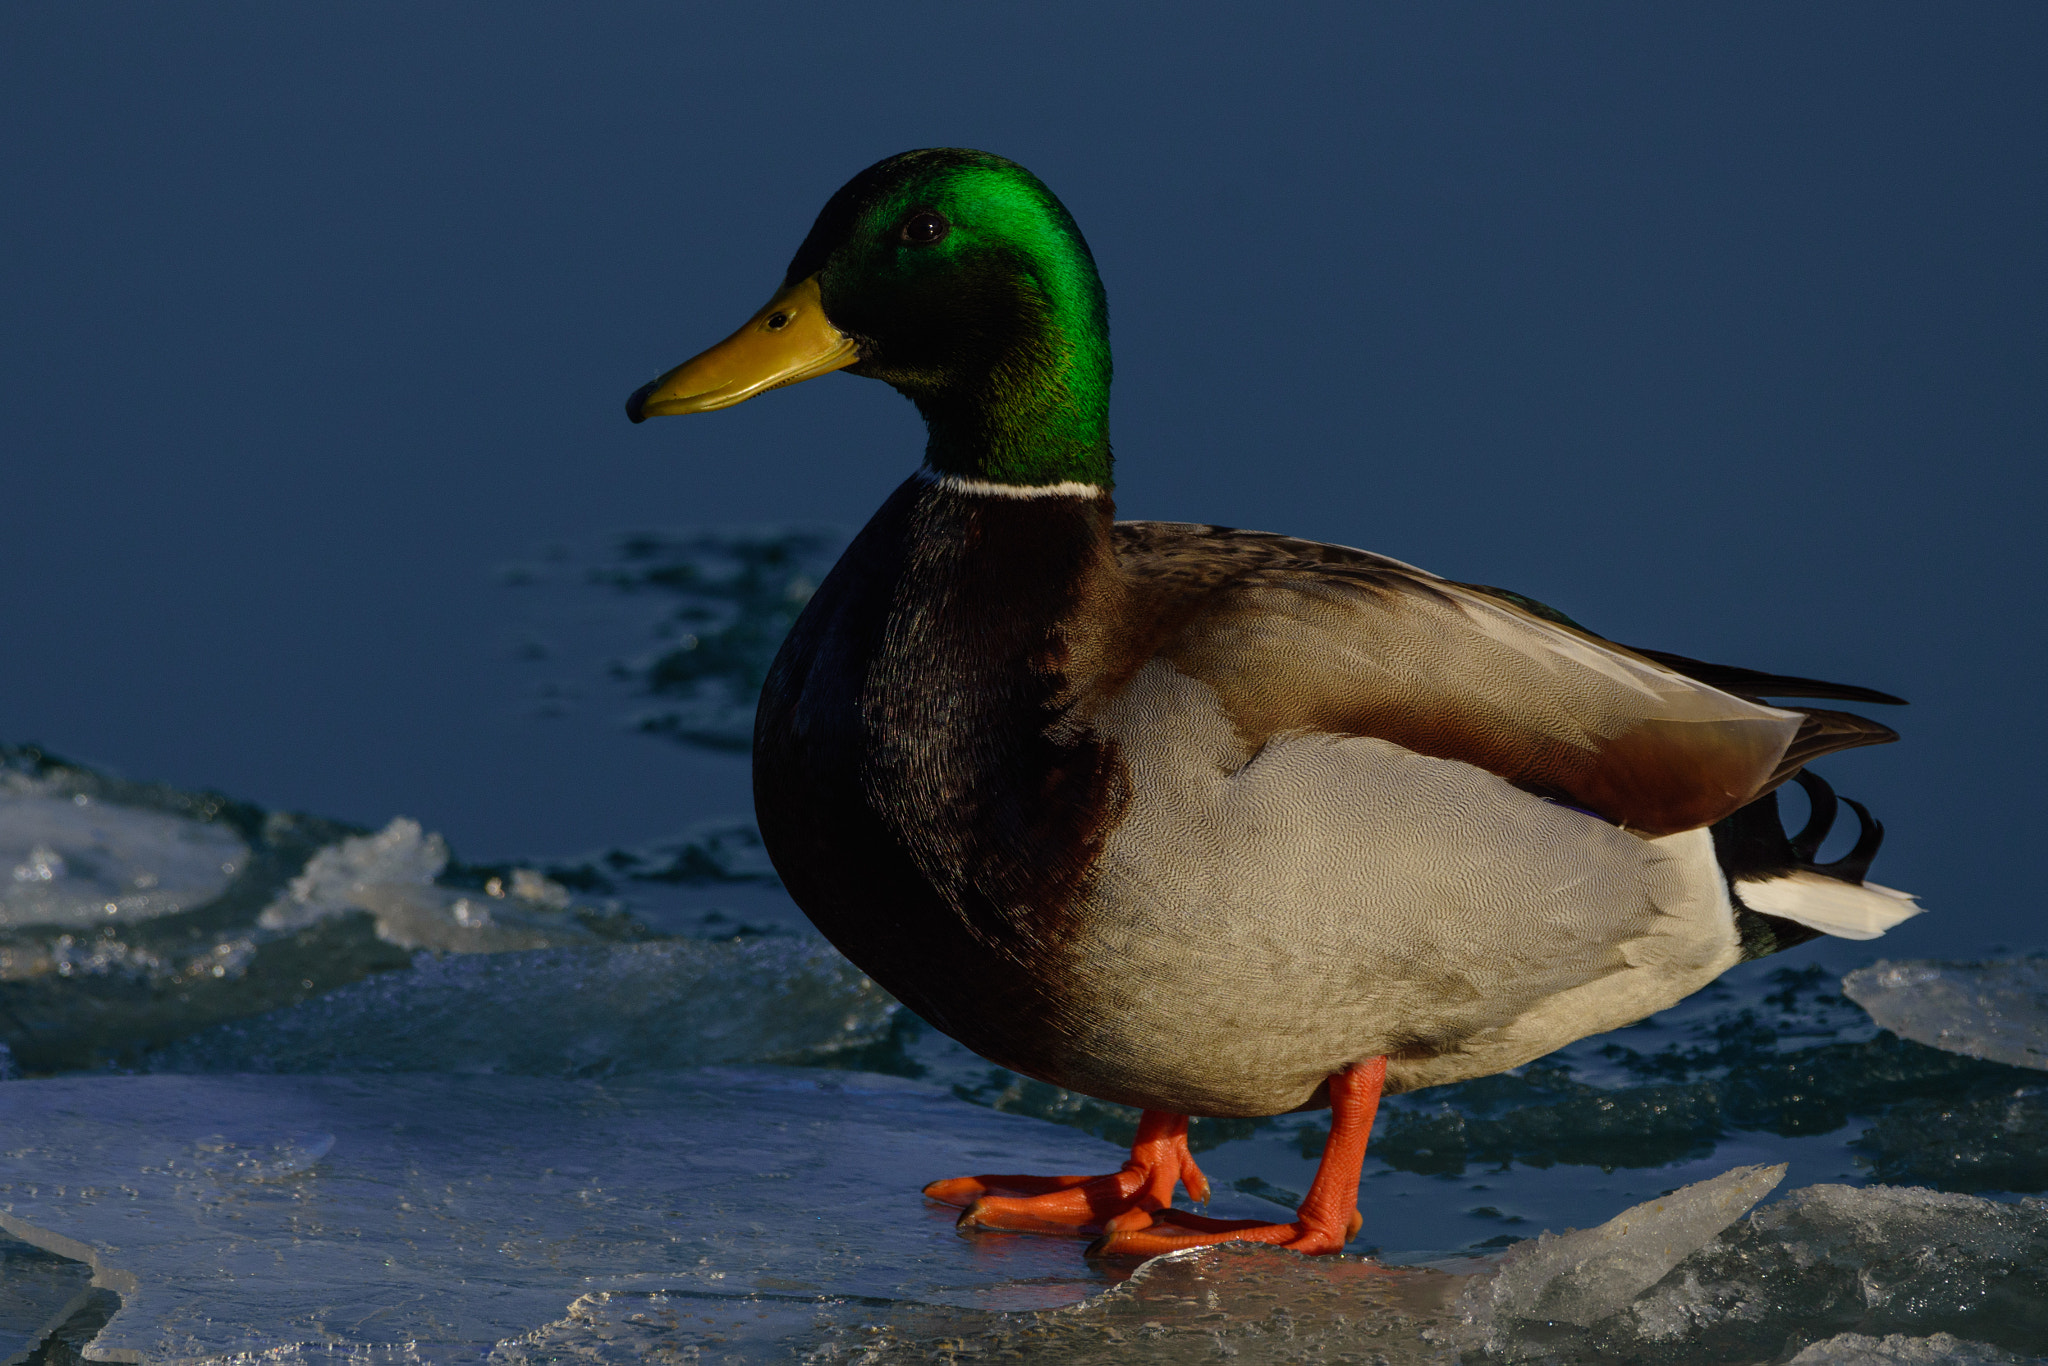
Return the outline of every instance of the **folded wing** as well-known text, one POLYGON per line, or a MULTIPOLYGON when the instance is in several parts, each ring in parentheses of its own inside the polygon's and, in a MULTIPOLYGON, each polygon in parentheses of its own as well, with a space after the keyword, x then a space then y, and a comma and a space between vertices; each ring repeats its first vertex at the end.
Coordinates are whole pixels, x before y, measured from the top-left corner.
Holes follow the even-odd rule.
MULTIPOLYGON (((1254 750, 1275 734, 1304 730, 1377 737, 1430 756, 1470 763, 1531 791, 1579 806, 1646 836, 1711 825, 1782 781, 1818 752, 1893 737, 1885 728, 1844 713, 1782 710, 1690 676, 1680 664, 1716 668, 1673 656, 1668 663, 1602 640, 1540 605, 1497 590, 1455 583, 1369 553, 1265 534, 1186 524, 1126 523, 1117 526, 1119 557, 1152 653, 1215 688, 1245 744, 1254 750)), ((1734 670, 1743 682, 1799 682, 1841 693, 1835 686, 1734 670)))

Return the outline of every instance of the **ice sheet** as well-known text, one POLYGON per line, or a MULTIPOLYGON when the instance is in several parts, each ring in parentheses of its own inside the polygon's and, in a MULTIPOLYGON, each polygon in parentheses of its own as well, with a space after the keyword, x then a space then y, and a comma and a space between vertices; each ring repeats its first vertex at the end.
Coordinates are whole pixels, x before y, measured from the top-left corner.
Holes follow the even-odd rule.
MULTIPOLYGON (((138 919, 118 914, 91 928, 0 925, 0 1037, 18 1068, 32 1072, 132 1064, 142 1050, 224 1018, 271 1009, 373 972, 406 965, 407 954, 375 937, 366 913, 332 920, 298 932, 272 935, 255 929, 256 914, 300 869, 311 852, 349 830, 327 821, 256 809, 213 795, 121 782, 0 744, 0 782, 31 780, 44 792, 127 831, 152 829, 166 821, 214 833, 201 840, 237 840, 248 856, 212 899, 138 919)), ((23 814, 19 803, 0 817, 23 814)))
POLYGON ((1276 1248, 1239 1244, 1178 1254, 1149 1261, 1126 1281, 1076 1306, 1048 1312, 1003 1314, 908 1303, 763 1303, 743 1308, 664 1294, 600 1294, 581 1299, 561 1321, 499 1348, 492 1359, 507 1366, 565 1362, 614 1363, 709 1361, 852 1363, 1027 1361, 1072 1366, 1173 1366, 1227 1360, 1238 1366, 1311 1362, 1376 1362, 1391 1366, 1457 1361, 1456 1347, 1425 1335, 1460 1331, 1448 1307, 1463 1278, 1432 1269, 1384 1267, 1358 1258, 1307 1258, 1276 1248))
MULTIPOLYGON (((776 884, 751 827, 729 823, 699 827, 675 838, 561 864, 556 878, 529 864, 457 864, 440 837, 401 817, 374 833, 292 813, 262 810, 218 796, 117 780, 27 749, 0 747, 0 845, 27 851, 0 871, 0 890, 86 888, 85 870, 116 866, 53 833, 87 821, 105 848, 192 847, 242 851, 201 879, 163 879, 141 900, 130 894, 91 927, 0 924, 0 1062, 37 1074, 110 1066, 136 1068, 147 1051, 222 1021, 291 1006, 378 973, 406 970, 416 949, 458 955, 588 947, 590 962, 605 960, 605 947, 682 935, 704 938, 813 932, 776 884)), ((705 1058, 782 1056, 782 1051, 733 1049, 702 1054, 705 1058)), ((676 1066, 675 1050, 656 1048, 643 1065, 676 1066)), ((561 971, 564 984, 587 979, 561 971)), ((468 1054, 449 1065, 475 1065, 468 1054)), ((411 1040, 416 1058, 427 1041, 411 1040)))
POLYGON ((1802 1192, 1714 1236, 1710 1230, 1767 1185, 1768 1174, 1750 1168, 1630 1209, 1602 1228, 1513 1248, 1497 1270, 1473 1261, 1446 1268, 1386 1267, 1355 1257, 1308 1259, 1277 1249, 1239 1245, 1178 1254, 1148 1263, 1127 1282, 1074 1306, 1045 1312, 1000 1314, 904 1304, 763 1304, 750 1314, 673 1295, 616 1293, 586 1296, 562 1319, 499 1349, 499 1360, 515 1362, 689 1360, 732 1351, 738 1359, 862 1363, 1005 1360, 1085 1366, 1230 1360, 1240 1366, 1304 1362, 1636 1362, 1675 1366, 1734 1361, 2003 1363, 2035 1360, 2045 1340, 2036 1314, 2008 1311, 2035 1287, 2029 1272, 2003 1265, 1994 1246, 2010 1228, 2012 1208, 1953 1197, 1898 1190, 1802 1192), (1770 1279, 1715 1281, 1716 1270, 1774 1248, 1770 1279), (1678 1237, 1645 1260, 1630 1246, 1638 1233, 1660 1227, 1678 1237), (1500 1311, 1548 1312, 1574 1306, 1598 1312, 1590 1325, 1500 1311), (1906 1262, 1937 1273, 1948 1258, 1959 1259, 1944 1285, 1898 1274, 1906 1262), (1703 1237, 1705 1243, 1644 1288, 1666 1254, 1703 1237), (1554 1256, 1566 1244, 1581 1255, 1554 1256))
POLYGON ((1900 1036, 1966 1056, 2048 1071, 2048 955, 2020 959, 1984 962, 1884 961, 1848 974, 1843 980, 1843 992, 1864 1007, 1879 1024, 1900 1036))
POLYGON ((431 1075, 334 1077, 160 1076, 0 1084, 0 1130, 9 1136, 0 1229, 91 1265, 123 1304, 90 1352, 97 1358, 195 1363, 260 1352, 278 1361, 538 1362, 788 1358, 869 1363, 981 1357, 1068 1363, 1387 1360, 1784 1360, 1820 1341, 1841 1361, 1863 1333, 1903 1361, 1925 1360, 1934 1334, 1951 1334, 1985 1359, 2048 1350, 2048 1207, 1897 1188, 1808 1187, 1718 1233, 1775 1175, 1745 1168, 1630 1209, 1601 1228, 1522 1244, 1499 1263, 1411 1269, 1236 1245, 1160 1258, 1114 1288, 1069 1239, 955 1234, 950 1210, 922 1205, 914 1190, 933 1174, 995 1169, 1100 1170, 1121 1154, 1070 1130, 995 1114, 916 1083, 867 1075, 756 1068, 655 1073, 609 1081, 431 1075))
POLYGON ((75 930, 143 921, 179 912, 217 898, 248 860, 250 850, 233 831, 221 825, 174 814, 114 805, 22 774, 0 771, 0 928, 44 926, 75 930))
POLYGON ((898 1008, 893 1000, 816 936, 763 938, 719 943, 676 941, 438 958, 422 953, 410 971, 383 973, 282 1011, 217 1026, 152 1054, 147 1066, 158 1072, 447 1072, 596 1076, 722 1063, 818 1060, 881 1040, 898 1008))
POLYGON ((950 1211, 925 1207, 916 1189, 936 1176, 992 1169, 1108 1169, 1122 1154, 1072 1131, 980 1110, 916 1083, 867 1075, 776 1069, 711 1069, 604 1082, 504 1077, 102 1077, 1 1083, 0 1229, 66 1255, 88 1254, 101 1282, 122 1294, 122 1309, 91 1349, 96 1358, 173 1362, 299 1346, 417 1349, 407 1360, 474 1360, 491 1345, 561 1319, 577 1296, 610 1289, 719 1297, 846 1297, 1019 1310, 1073 1302, 1103 1284, 1068 1239, 961 1239, 950 1211))
POLYGON ((85 1305, 90 1292, 91 1269, 82 1264, 0 1235, 0 1366, 16 1366, 56 1327, 85 1305))

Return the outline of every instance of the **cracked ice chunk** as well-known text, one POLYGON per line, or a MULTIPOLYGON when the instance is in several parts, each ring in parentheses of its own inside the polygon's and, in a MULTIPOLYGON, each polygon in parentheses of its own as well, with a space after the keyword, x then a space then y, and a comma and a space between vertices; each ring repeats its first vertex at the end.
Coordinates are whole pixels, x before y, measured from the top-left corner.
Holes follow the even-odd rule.
POLYGON ((356 898, 364 889, 391 886, 428 886, 445 870, 449 856, 445 841, 437 834, 426 833, 417 821, 399 816, 376 834, 344 839, 317 852, 289 886, 289 892, 264 909, 259 923, 268 930, 298 929, 321 918, 362 907, 356 898))
POLYGON ((296 930, 357 909, 371 913, 379 937, 400 947, 460 953, 490 953, 590 943, 599 937, 570 916, 567 889, 527 869, 515 873, 509 894, 489 895, 438 886, 436 881, 448 867, 449 851, 441 835, 425 832, 418 822, 401 816, 375 834, 344 839, 316 852, 285 892, 263 909, 257 924, 272 933, 296 930))
POLYGON ((1945 1332, 1922 1338, 1896 1334, 1876 1338, 1852 1332, 1811 1344, 1791 1359, 1787 1366, 2026 1366, 2026 1362, 1989 1344, 1965 1341, 1945 1332))
POLYGON ((55 1329, 86 1303, 91 1290, 92 1270, 86 1265, 0 1235, 0 1363, 20 1362, 55 1329))
POLYGON ((115 780, 0 744, 0 1040, 24 1071, 131 1064, 145 1048, 229 1015, 271 1008, 308 991, 406 961, 381 943, 382 962, 337 947, 324 928, 301 932, 302 944, 253 932, 255 914, 337 829, 332 823, 257 810, 214 795, 115 780))
POLYGON ((771 937, 737 942, 662 941, 602 947, 416 959, 411 971, 383 973, 268 1015, 228 1022, 170 1045, 149 1058, 150 1071, 306 1073, 438 1071, 566 1076, 611 1074, 719 1063, 811 1060, 881 1040, 897 1007, 891 998, 821 940, 771 937))
POLYGON ((1787 1347, 1847 1332, 1919 1336, 1942 1333, 2034 1356, 2048 1350, 2048 1201, 2031 1199, 2012 1204, 1917 1188, 1817 1185, 1798 1190, 1739 1224, 1686 1262, 1621 1315, 1607 1322, 1601 1348, 1624 1355, 1682 1341, 1703 1360, 1772 1360, 1787 1347))
POLYGON ((1510 1248, 1498 1273, 1468 1290, 1465 1305, 1468 1317, 1483 1329, 1518 1319, 1588 1326, 1620 1310, 1747 1211, 1781 1182, 1786 1166, 1743 1166, 1631 1208, 1596 1228, 1542 1236, 1510 1248))
POLYGON ((2022 959, 1984 962, 1882 961, 1846 975, 1842 984, 1845 994, 1865 1008, 1878 1024, 1905 1038, 1962 1055, 2048 1071, 2048 955, 2022 959))
POLYGON ((0 773, 0 928, 47 926, 72 930, 144 921, 201 905, 219 896, 250 856, 247 845, 227 826, 163 812, 113 804, 18 773, 0 773))
MULTIPOLYGON (((2048 1202, 2030 1200, 2009 1204, 1915 1188, 1820 1185, 1800 1189, 1731 1226, 1679 1263, 1626 1306, 1584 1327, 1562 1317, 1485 1312, 1502 1293, 1498 1282, 1477 1282, 1463 1297, 1488 1352, 1513 1360, 1783 1361, 1800 1349, 1848 1334, 1918 1340, 1937 1334, 2037 1357, 2048 1349, 2048 1202)), ((1934 1357, 1846 1356, 1854 1344, 1840 1343, 1812 1361, 1918 1361, 1934 1357)), ((1510 1252, 1502 1279, 1512 1276, 1521 1260, 1510 1252)))

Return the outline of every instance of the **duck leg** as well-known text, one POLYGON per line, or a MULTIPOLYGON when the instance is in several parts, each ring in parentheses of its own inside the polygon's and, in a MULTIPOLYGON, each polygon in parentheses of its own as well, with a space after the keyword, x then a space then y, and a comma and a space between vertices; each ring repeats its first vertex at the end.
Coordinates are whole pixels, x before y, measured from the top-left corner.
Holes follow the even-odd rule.
POLYGON ((1188 1118, 1168 1111, 1144 1111, 1130 1157, 1118 1172, 1102 1176, 989 1175, 941 1180, 924 1187, 926 1197, 965 1208, 958 1221, 959 1228, 1048 1233, 1106 1232, 1148 1228, 1158 1212, 1170 1207, 1175 1185, 1184 1185, 1195 1202, 1206 1202, 1210 1186, 1191 1155, 1187 1142, 1188 1118))
POLYGON ((1332 1110, 1331 1133, 1311 1188, 1291 1224, 1262 1224, 1253 1220, 1221 1220, 1169 1210, 1162 1211, 1156 1224, 1110 1227, 1088 1248, 1088 1256, 1151 1256, 1184 1248, 1238 1241, 1266 1242, 1308 1254, 1336 1253, 1363 1223, 1356 1206, 1361 1167, 1383 1085, 1387 1059, 1377 1057, 1330 1077, 1329 1085, 1332 1110))

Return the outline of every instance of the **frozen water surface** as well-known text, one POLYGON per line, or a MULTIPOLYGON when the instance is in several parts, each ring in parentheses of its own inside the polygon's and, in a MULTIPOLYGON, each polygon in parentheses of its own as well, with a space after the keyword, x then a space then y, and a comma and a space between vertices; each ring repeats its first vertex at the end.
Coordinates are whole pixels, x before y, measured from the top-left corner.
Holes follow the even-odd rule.
POLYGON ((498 1342, 560 1319, 578 1296, 601 1290, 659 1290, 672 1295, 838 1297, 1019 1310, 1075 1301, 1101 1284, 1063 1240, 968 1241, 951 1232, 951 1213, 925 1209, 916 1189, 934 1176, 995 1167, 1115 1166, 1118 1153, 1076 1132, 971 1108, 916 1083, 862 1074, 738 1070, 655 1074, 620 1082, 456 1076, 65 1078, 0 1085, 0 1131, 6 1135, 0 1226, 23 1241, 75 1255, 88 1248, 99 1283, 120 1293, 123 1307, 92 1347, 101 1359, 189 1361, 302 1346, 399 1347, 414 1342, 423 1359, 476 1360, 498 1342))
POLYGON ((383 1072, 432 1071, 570 1076, 604 1075, 731 1062, 816 1060, 881 1041, 898 1006, 819 938, 781 937, 718 943, 673 941, 421 960, 411 971, 384 973, 279 1012, 215 1026, 150 1056, 150 1070, 176 1072, 383 1072))
MULTIPOLYGON (((74 843, 52 843, 57 824, 88 819, 102 846, 133 851, 171 843, 180 848, 241 851, 213 868, 210 882, 158 880, 185 900, 150 902, 151 915, 104 914, 90 927, 0 919, 0 1045, 13 1065, 32 1073, 139 1064, 149 1051, 219 1023, 299 1004, 372 976, 451 956, 587 948, 586 962, 611 961, 618 977, 661 957, 607 956, 605 949, 684 935, 701 938, 813 932, 773 881, 751 827, 713 826, 632 849, 611 849, 544 869, 524 864, 470 865, 456 861, 440 837, 403 818, 374 833, 314 817, 259 809, 220 796, 115 780, 29 750, 0 746, 0 788, 17 800, 0 801, 0 845, 12 841, 27 851, 11 867, 55 887, 77 880, 90 861, 74 843)), ((570 969, 557 959, 556 981, 566 989, 593 978, 570 969)))
POLYGON ((778 1357, 801 1345, 825 1358, 920 1353, 968 1337, 1047 1359, 1113 1361, 1137 1344, 1156 1360, 1225 1339, 1263 1360, 1369 1347, 1400 1360, 1428 1360, 1484 1341, 1488 1326, 1569 1304, 1589 1324, 1613 1313, 1740 1214, 1770 1182, 1749 1169, 1685 1190, 1588 1233, 1551 1240, 1510 1264, 1502 1293, 1466 1292, 1486 1323, 1455 1302, 1457 1275, 1239 1246, 1158 1260, 1114 1289, 1078 1258, 1073 1240, 954 1234, 950 1211, 921 1207, 914 1190, 934 1173, 1023 1168, 1088 1170, 1113 1164, 1120 1154, 1071 1131, 966 1106, 932 1087, 864 1074, 712 1069, 601 1083, 502 1077, 130 1077, 17 1082, 0 1089, 0 1118, 9 1136, 0 1225, 21 1240, 90 1260, 97 1283, 120 1293, 123 1306, 92 1346, 94 1356, 171 1362, 336 1349, 429 1360, 639 1359, 721 1343, 778 1357))
POLYGON ((13 1366, 26 1358, 57 1328, 85 1306, 92 1292, 92 1270, 85 1264, 0 1235, 0 1366, 13 1366))
POLYGON ((157 1077, 57 1079, 0 1086, 8 1144, 0 1223, 15 1238, 86 1261, 122 1306, 88 1350, 97 1359, 451 1361, 910 1361, 991 1358, 1068 1362, 1561 1360, 1782 1361, 1816 1344, 1830 1362, 1872 1340, 1899 1361, 1928 1360, 1951 1341, 1989 1362, 2048 1348, 2048 1208, 1914 1189, 1813 1186, 1738 1220, 1778 1173, 1741 1168, 1623 1212, 1601 1227, 1514 1247, 1503 1260, 1416 1268, 1234 1245, 1156 1259, 1119 1285, 1080 1261, 1073 1240, 954 1234, 949 1211, 919 1206, 914 1187, 932 1173, 1012 1166, 1093 1169, 1117 1153, 1068 1129, 997 1115, 902 1079, 789 1069, 708 1069, 602 1082, 496 1077, 157 1077))
POLYGON ((248 858, 249 850, 233 831, 217 824, 165 812, 111 808, 87 795, 14 773, 0 772, 0 927, 49 926, 75 930, 170 915, 217 898, 248 858))
MULTIPOLYGON (((1850 974, 1810 949, 1744 967, 1673 1010, 1501 1076, 1387 1100, 1365 1165, 1363 1232, 1342 1259, 1233 1247, 1128 1267, 1089 1267, 1076 1240, 960 1236, 914 1192, 931 1177, 994 1169, 1107 1170, 1137 1115, 990 1066, 906 1013, 808 930, 743 821, 551 862, 466 863, 417 821, 365 829, 102 776, 30 751, 0 748, 0 780, 22 801, 0 807, 28 880, 75 876, 52 831, 87 812, 104 848, 239 847, 233 873, 178 883, 195 901, 90 926, 0 921, 0 1078, 0 1152, 0 1217, 41 1252, 14 1243, 0 1295, 9 1352, 73 1309, 35 1362, 139 1352, 149 1359, 612 1361, 1033 1359, 1051 1361, 1325 1360, 1810 1361, 2028 1360, 2044 1353, 2042 1205, 2018 1197, 2048 1189, 2048 1083, 2028 1061, 2041 962, 1884 965, 1850 974), (792 1063, 810 1070, 693 1070, 705 1064, 792 1063), (1784 1169, 1776 1200, 1737 1218, 1784 1169)), ((1192 1136, 1224 1216, 1283 1218, 1314 1174, 1327 1119, 1299 1114, 1266 1121, 1196 1121, 1192 1136)), ((757 633, 737 606, 723 620, 729 668, 750 667, 757 633)), ((769 575, 745 611, 781 612, 769 575)))
POLYGON ((1843 990, 1884 1027, 1905 1038, 1967 1056, 2048 1071, 2048 955, 1988 962, 1882 961, 1849 974, 1843 981, 1843 990))

